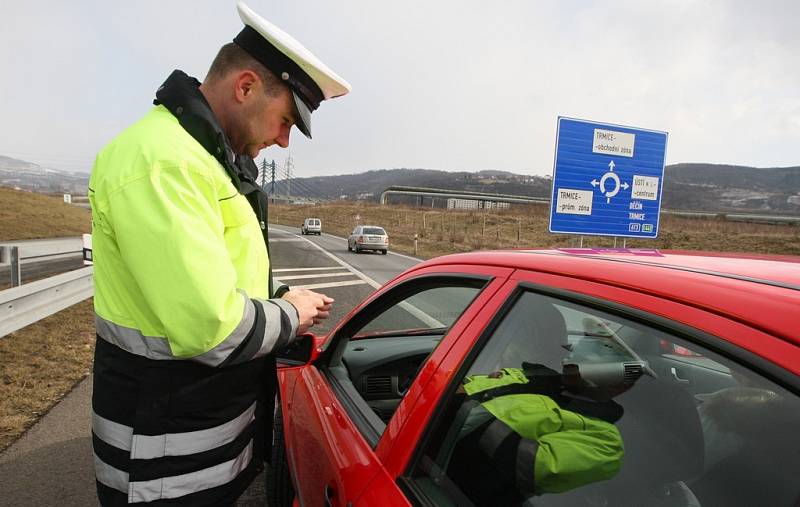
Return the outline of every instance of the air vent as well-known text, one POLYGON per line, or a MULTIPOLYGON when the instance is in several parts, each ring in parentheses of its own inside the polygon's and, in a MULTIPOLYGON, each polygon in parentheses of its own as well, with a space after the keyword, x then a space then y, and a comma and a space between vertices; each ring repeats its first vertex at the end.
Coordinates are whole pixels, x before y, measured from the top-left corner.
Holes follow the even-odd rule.
POLYGON ((392 397, 392 380, 391 376, 367 376, 363 381, 365 395, 371 398, 388 397, 392 397))
POLYGON ((633 384, 642 376, 644 369, 642 364, 634 363, 625 363, 624 366, 624 384, 633 384))

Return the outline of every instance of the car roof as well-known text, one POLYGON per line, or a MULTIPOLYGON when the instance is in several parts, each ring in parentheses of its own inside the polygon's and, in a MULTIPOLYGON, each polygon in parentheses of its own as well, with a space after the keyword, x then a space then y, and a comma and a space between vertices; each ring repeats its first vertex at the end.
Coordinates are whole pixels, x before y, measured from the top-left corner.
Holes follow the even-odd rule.
POLYGON ((767 255, 674 251, 662 251, 651 249, 565 249, 487 251, 448 255, 425 262, 419 267, 441 264, 469 264, 500 266, 555 274, 624 288, 678 301, 744 322, 796 345, 800 345, 800 328, 787 323, 800 321, 800 257, 767 255))
POLYGON ((386 230, 381 226, 375 225, 362 225, 359 227, 366 228, 378 228, 386 230))

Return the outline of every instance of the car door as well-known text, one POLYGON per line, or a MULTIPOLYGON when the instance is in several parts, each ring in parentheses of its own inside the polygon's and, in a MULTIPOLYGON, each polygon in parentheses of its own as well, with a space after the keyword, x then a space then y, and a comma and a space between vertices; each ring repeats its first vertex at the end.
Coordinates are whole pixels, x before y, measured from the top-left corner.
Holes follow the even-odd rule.
POLYGON ((385 467, 385 453, 405 423, 405 418, 436 367, 427 365, 443 356, 443 350, 453 346, 461 335, 469 331, 469 324, 477 314, 491 303, 493 294, 503 283, 511 269, 490 269, 477 272, 471 266, 438 266, 415 271, 396 281, 372 297, 338 325, 324 351, 314 364, 297 369, 290 399, 284 400, 286 428, 286 448, 300 505, 375 505, 371 495, 380 493, 380 505, 408 505, 404 496, 385 467), (373 492, 362 499, 365 488, 373 492))
POLYGON ((436 398, 436 408, 411 450, 395 450, 396 455, 411 455, 398 481, 406 495, 421 505, 528 505, 545 506, 586 505, 794 505, 800 494, 794 474, 800 467, 800 444, 794 435, 800 420, 800 386, 796 376, 726 342, 725 333, 746 336, 798 358, 798 348, 730 319, 630 290, 552 274, 517 271, 496 295, 508 295, 501 308, 467 347, 450 350, 445 361, 455 372, 439 394, 427 393, 420 398, 436 398), (690 389, 672 375, 654 370, 664 355, 672 355, 679 349, 686 357, 703 358, 703 367, 728 376, 701 388, 690 389))

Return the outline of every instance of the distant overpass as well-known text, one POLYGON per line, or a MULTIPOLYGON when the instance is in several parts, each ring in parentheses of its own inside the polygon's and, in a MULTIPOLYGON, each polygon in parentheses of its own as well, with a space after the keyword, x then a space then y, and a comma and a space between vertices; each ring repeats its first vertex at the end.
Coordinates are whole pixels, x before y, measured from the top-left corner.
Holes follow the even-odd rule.
POLYGON ((387 204, 387 199, 389 195, 398 195, 415 196, 421 199, 425 197, 436 198, 466 199, 487 202, 497 202, 521 204, 546 204, 550 202, 549 198, 522 196, 514 195, 486 193, 482 192, 462 191, 442 189, 402 186, 390 186, 381 193, 380 201, 381 205, 387 204))

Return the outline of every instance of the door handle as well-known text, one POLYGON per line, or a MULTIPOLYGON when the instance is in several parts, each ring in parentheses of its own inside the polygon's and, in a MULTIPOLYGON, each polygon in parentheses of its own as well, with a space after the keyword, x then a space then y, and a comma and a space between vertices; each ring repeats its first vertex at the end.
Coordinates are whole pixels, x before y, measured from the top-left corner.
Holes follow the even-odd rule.
POLYGON ((690 380, 686 379, 683 379, 679 377, 676 368, 672 367, 670 369, 670 373, 672 377, 677 383, 682 385, 686 385, 690 384, 690 380))

